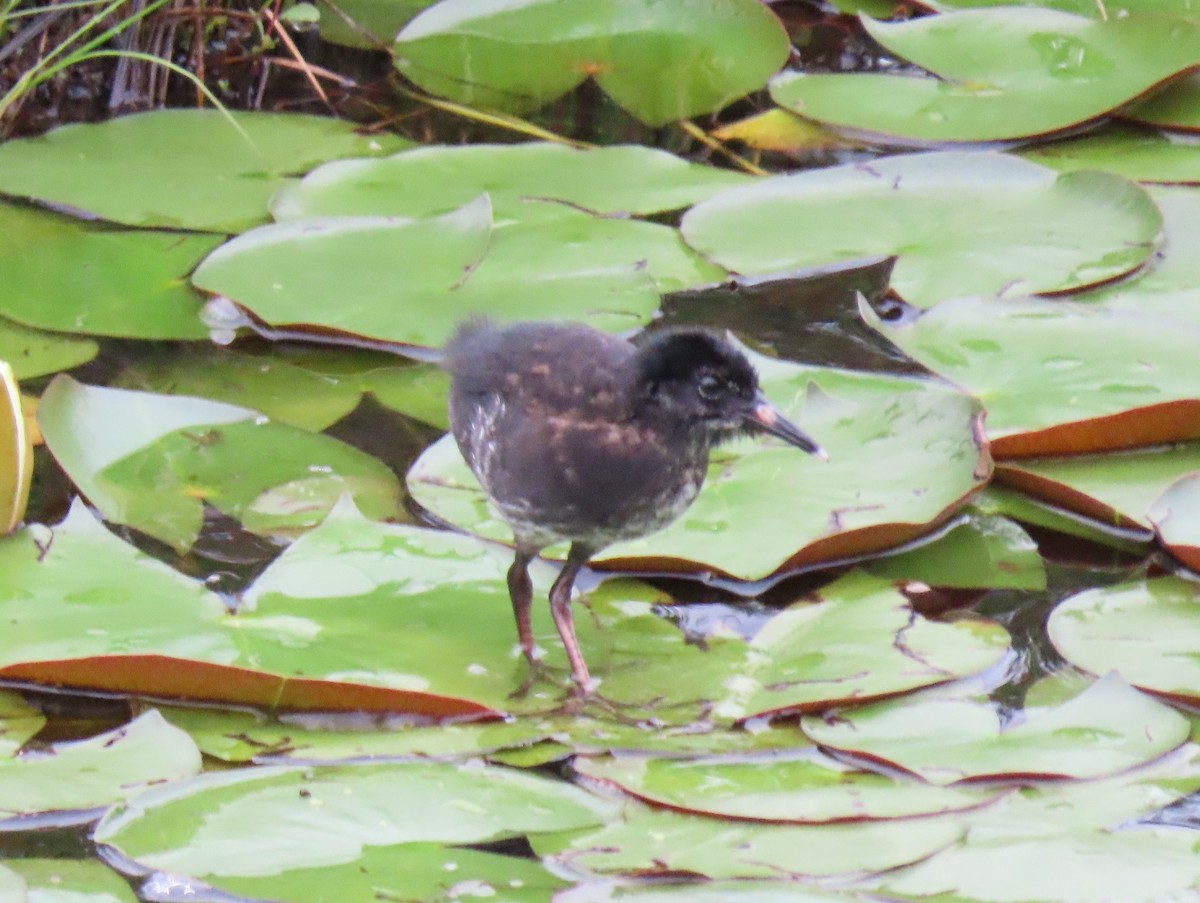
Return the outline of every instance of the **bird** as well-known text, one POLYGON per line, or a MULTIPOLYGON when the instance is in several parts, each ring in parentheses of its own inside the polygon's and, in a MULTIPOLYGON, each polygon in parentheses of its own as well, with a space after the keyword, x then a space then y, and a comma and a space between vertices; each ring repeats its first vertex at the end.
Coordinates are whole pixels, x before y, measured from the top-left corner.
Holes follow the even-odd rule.
POLYGON ((751 361, 730 340, 704 328, 678 327, 650 331, 638 343, 573 322, 520 322, 499 324, 483 317, 463 320, 443 350, 443 365, 450 374, 449 423, 458 448, 493 505, 513 531, 515 556, 506 576, 521 650, 535 674, 539 658, 531 623, 533 592, 528 565, 545 547, 569 541, 569 553, 549 593, 550 611, 566 652, 577 691, 586 696, 597 690, 575 634, 571 600, 576 577, 593 556, 615 542, 641 537, 667 526, 690 506, 703 485, 712 448, 755 431, 772 435, 810 454, 828 458, 816 441, 787 419, 766 399, 751 361))

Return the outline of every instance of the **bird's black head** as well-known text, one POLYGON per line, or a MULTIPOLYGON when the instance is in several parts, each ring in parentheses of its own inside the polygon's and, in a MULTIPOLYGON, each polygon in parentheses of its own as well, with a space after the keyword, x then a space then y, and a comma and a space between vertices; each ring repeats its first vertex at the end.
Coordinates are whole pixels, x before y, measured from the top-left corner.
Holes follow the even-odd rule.
POLYGON ((640 344, 635 356, 637 389, 644 409, 657 417, 672 421, 713 445, 746 433, 767 432, 811 453, 824 455, 814 441, 783 417, 760 392, 757 373, 745 355, 731 343, 709 331, 693 329, 673 329, 656 332, 640 344))

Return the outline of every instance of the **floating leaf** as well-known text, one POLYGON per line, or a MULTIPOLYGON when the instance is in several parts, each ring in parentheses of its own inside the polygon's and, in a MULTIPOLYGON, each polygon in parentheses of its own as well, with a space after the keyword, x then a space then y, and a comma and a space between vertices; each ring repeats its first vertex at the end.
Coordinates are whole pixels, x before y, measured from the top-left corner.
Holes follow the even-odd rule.
POLYGON ((942 536, 927 544, 867 563, 866 570, 873 575, 894 580, 916 580, 932 586, 959 588, 1000 588, 1040 590, 1046 587, 1045 569, 1036 544, 1020 526, 1005 517, 973 511, 942 536))
POLYGON ((253 230, 218 249, 198 269, 193 280, 202 289, 228 296, 271 325, 302 324, 399 343, 431 346, 444 344, 463 317, 483 313, 498 319, 575 319, 616 332, 646 323, 658 306, 658 290, 673 290, 717 279, 720 272, 688 251, 673 229, 648 223, 602 219, 567 211, 549 221, 515 224, 493 231, 489 204, 483 198, 455 212, 430 219, 407 220, 383 217, 347 217, 289 222, 253 230))
POLYGON ((711 136, 720 141, 739 141, 754 149, 773 152, 794 153, 837 150, 855 144, 815 123, 792 114, 782 109, 775 108, 720 127, 712 131, 711 136))
MULTIPOLYGON (((932 381, 896 378, 790 364, 752 354, 767 393, 828 450, 827 463, 771 442, 747 440, 715 453, 707 484, 693 506, 673 525, 647 538, 619 543, 601 552, 593 561, 611 567, 678 571, 715 570, 743 579, 759 579, 790 568, 862 554, 912 539, 947 517, 986 479, 990 464, 973 433, 978 408, 972 400, 932 381), (728 541, 731 529, 738 530, 739 541, 728 541)), ((450 437, 445 437, 424 452, 406 478, 411 497, 443 520, 491 539, 509 540, 512 532, 493 511, 450 437)))
POLYGON ((1200 158, 1194 143, 1152 130, 1117 126, 1094 131, 1082 136, 1047 144, 1039 144, 1020 152, 1024 158, 1062 172, 1085 170, 1103 170, 1143 182, 1174 183, 1178 182, 1191 183, 1200 182, 1200 158))
POLYGON ((14 692, 0 691, 0 759, 11 757, 32 737, 36 735, 46 723, 46 719, 40 711, 25 703, 21 696, 14 692))
MULTIPOLYGON (((0 313, 22 325, 55 331, 149 339, 206 339, 208 332, 198 318, 202 298, 186 284, 187 275, 221 240, 215 236, 113 229, 31 209, 0 203, 0 232, 7 237, 0 249, 0 313)), ((58 356, 77 364, 95 355, 94 346, 80 346, 77 339, 73 349, 58 348, 58 356)), ((0 145, 1 151, 17 142, 0 145)))
POLYGON ((867 33, 887 50, 938 77, 915 77, 910 74, 847 73, 829 74, 784 73, 772 80, 771 95, 779 105, 830 126, 914 143, 983 142, 1054 134, 1091 122, 1200 64, 1200 23, 1151 15, 1111 16, 1102 20, 1046 9, 1010 7, 956 12, 890 23, 863 18, 867 33))
POLYGON ((685 241, 726 268, 744 274, 772 274, 877 256, 898 255, 891 286, 908 301, 922 307, 965 295, 993 296, 1071 290, 1123 275, 1143 263, 1152 251, 1163 219, 1145 190, 1115 175, 1093 172, 1063 174, 1004 154, 948 152, 902 155, 766 179, 723 192, 686 213, 681 226, 685 241))
POLYGON ((377 50, 390 45, 401 28, 420 11, 434 4, 437 0, 341 0, 335 5, 323 2, 318 3, 320 13, 319 30, 322 40, 341 45, 362 49, 377 50))
POLYGON ((750 176, 686 161, 662 150, 632 145, 580 150, 549 142, 509 145, 432 146, 399 153, 388 158, 337 161, 315 169, 301 181, 284 189, 272 200, 272 212, 277 221, 334 216, 383 215, 421 217, 450 212, 486 192, 491 198, 498 218, 522 219, 526 210, 547 208, 529 201, 555 200, 600 214, 650 214, 688 207, 723 189, 751 182, 750 176))
POLYGON ((936 785, 983 779, 1058 778, 1092 778, 1109 775, 1150 761, 1185 742, 1191 730, 1186 719, 1172 709, 1132 689, 1114 673, 1056 709, 1029 712, 1027 720, 1005 727, 992 704, 960 699, 907 700, 881 703, 828 718, 809 716, 802 721, 804 731, 819 745, 909 771, 936 785))
POLYGON ((334 439, 272 422, 252 410, 212 401, 82 385, 62 375, 47 388, 39 409, 39 421, 49 449, 86 497, 103 512, 106 519, 134 527, 181 550, 189 548, 201 531, 204 502, 242 521, 247 530, 268 535, 293 532, 318 523, 343 493, 348 493, 376 517, 387 517, 397 509, 399 488, 393 475, 383 463, 334 439))
POLYGON ((993 454, 999 459, 1118 450, 1200 437, 1200 366, 1194 353, 1200 330, 1155 316, 1067 302, 1033 299, 990 301, 969 298, 941 304, 908 324, 892 326, 881 321, 864 302, 859 305, 863 316, 884 336, 922 364, 973 393, 988 408, 987 428, 993 454))
POLYGON ((1069 597, 1052 612, 1046 629, 1055 647, 1068 661, 1093 674, 1116 670, 1138 687, 1172 700, 1195 706, 1200 700, 1200 662, 1194 652, 1200 636, 1200 619, 1196 617, 1197 593, 1195 582, 1173 577, 1163 577, 1086 590, 1069 597))
POLYGON ((201 109, 163 109, 90 124, 66 125, 39 137, 7 141, 0 148, 0 192, 77 210, 90 215, 133 226, 235 232, 267 219, 267 203, 272 194, 295 175, 331 158, 391 153, 407 143, 392 135, 357 137, 351 123, 325 117, 201 109))
POLYGON ((1177 81, 1139 103, 1134 104, 1122 111, 1124 117, 1140 123, 1188 131, 1200 130, 1200 75, 1193 74, 1177 81))
POLYGON ((609 784, 650 803, 681 811, 736 820, 814 824, 910 817, 960 811, 987 804, 1008 791, 938 788, 920 782, 896 780, 877 774, 855 770, 818 756, 784 759, 774 757, 738 762, 690 761, 624 756, 619 758, 577 759, 574 769, 585 778, 609 784))
POLYGON ((1200 442, 1111 455, 1086 455, 1030 460, 997 467, 997 480, 1030 495, 1103 523, 1148 531, 1153 528, 1151 512, 1159 499, 1175 481, 1200 468, 1200 442))
POLYGON ((57 744, 45 752, 27 752, 15 758, 0 760, 0 818, 58 810, 80 810, 96 808, 126 798, 148 784, 197 775, 201 766, 200 753, 187 734, 171 726, 156 712, 151 711, 120 728, 85 740, 57 744))
POLYGON ((27 379, 69 369, 92 360, 98 353, 98 344, 90 339, 40 331, 0 318, 0 359, 9 362, 17 379, 27 379))
POLYGON ((949 817, 896 822, 868 822, 859 824, 794 826, 733 824, 723 820, 661 812, 635 813, 594 832, 563 838, 532 839, 535 851, 563 867, 587 873, 645 878, 693 875, 712 879, 741 878, 807 879, 857 876, 867 872, 883 871, 922 859, 958 840, 963 830, 960 821, 949 817))
MULTIPOLYGON (((139 903, 126 880, 101 863, 93 860, 19 858, 2 861, 0 872, 6 867, 20 877, 28 888, 30 903, 139 903)), ((0 898, 17 903, 24 903, 26 896, 3 896, 6 888, 0 878, 0 898)))
POLYGON ((1197 521, 1197 516, 1200 512, 1200 473, 1193 472, 1173 483, 1155 502, 1147 513, 1164 545, 1193 571, 1200 571, 1200 525, 1197 521))
MULTIPOLYGON (((455 872, 451 882, 486 881, 490 875, 472 873, 484 863, 494 870, 501 864, 442 844, 476 844, 545 832, 576 830, 599 824, 613 814, 614 806, 565 783, 509 769, 488 766, 412 763, 408 764, 298 768, 269 767, 212 774, 143 793, 109 812, 95 829, 94 840, 132 861, 138 870, 153 869, 197 878, 208 884, 261 898, 322 899, 302 887, 318 871, 333 870, 337 877, 379 865, 383 854, 402 857, 396 872, 385 868, 380 877, 399 893, 411 894, 412 887, 392 885, 423 859, 434 858, 444 882, 448 863, 457 860, 473 869, 455 872)), ((504 879, 530 874, 524 864, 500 872, 504 879)), ((431 863, 417 871, 430 881, 431 863)), ((316 879, 327 891, 330 876, 316 879)), ((542 886, 555 884, 545 875, 542 886)))
POLYGON ((395 48, 398 69, 423 89, 468 105, 514 112, 533 110, 574 88, 589 76, 620 106, 645 123, 654 126, 716 110, 761 87, 788 57, 788 39, 776 16, 755 0, 718 0, 698 6, 685 0, 577 0, 512 3, 447 0, 415 17, 399 35, 395 48))

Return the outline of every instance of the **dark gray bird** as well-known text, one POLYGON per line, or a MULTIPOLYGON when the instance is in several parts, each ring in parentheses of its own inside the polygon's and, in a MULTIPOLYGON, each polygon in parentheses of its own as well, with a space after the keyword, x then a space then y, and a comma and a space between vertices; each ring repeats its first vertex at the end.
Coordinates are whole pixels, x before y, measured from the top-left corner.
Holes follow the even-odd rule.
POLYGON ((532 667, 537 662, 531 622, 532 588, 527 565, 544 547, 569 540, 568 558, 550 592, 551 611, 578 686, 585 694, 595 689, 574 631, 570 596, 577 574, 592 556, 614 542, 643 536, 666 526, 689 507, 704 482, 710 451, 721 442, 756 431, 774 435, 811 454, 825 455, 811 438, 785 418, 763 397, 754 367, 736 347, 713 333, 698 329, 672 329, 652 333, 638 345, 582 325, 565 323, 496 324, 476 319, 463 324, 446 347, 446 365, 452 376, 449 423, 461 452, 497 509, 514 531, 516 555, 507 577, 520 643, 532 667))

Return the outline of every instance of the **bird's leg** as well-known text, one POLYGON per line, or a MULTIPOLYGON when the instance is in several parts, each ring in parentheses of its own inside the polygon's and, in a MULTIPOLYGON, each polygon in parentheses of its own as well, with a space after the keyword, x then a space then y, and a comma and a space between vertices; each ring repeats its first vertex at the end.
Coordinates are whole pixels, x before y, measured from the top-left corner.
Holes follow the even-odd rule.
POLYGON ((575 580, 580 570, 593 553, 592 549, 573 543, 563 568, 552 586, 550 593, 551 612, 571 665, 572 675, 580 691, 587 696, 594 692, 595 687, 576 637, 571 604, 571 595, 575 580))
POLYGON ((507 581, 514 613, 520 645, 525 656, 531 665, 536 661, 536 649, 531 620, 533 588, 527 567, 536 553, 518 547, 513 562, 507 573, 507 581))

